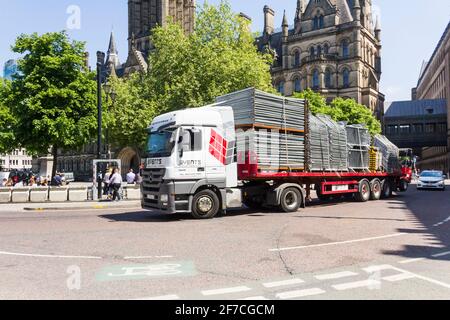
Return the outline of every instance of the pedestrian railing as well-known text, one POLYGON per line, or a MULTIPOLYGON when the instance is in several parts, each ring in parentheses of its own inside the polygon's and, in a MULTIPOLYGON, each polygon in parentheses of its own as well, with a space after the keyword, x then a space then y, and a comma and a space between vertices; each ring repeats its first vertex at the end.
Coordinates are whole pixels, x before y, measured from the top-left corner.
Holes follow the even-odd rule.
MULTIPOLYGON (((30 202, 34 203, 57 202, 80 202, 93 201, 92 191, 92 187, 72 187, 26 187, 14 188, 4 187, 0 188, 0 203, 26 203, 30 202)), ((140 200, 141 198, 140 185, 123 185, 123 195, 125 200, 140 200)))

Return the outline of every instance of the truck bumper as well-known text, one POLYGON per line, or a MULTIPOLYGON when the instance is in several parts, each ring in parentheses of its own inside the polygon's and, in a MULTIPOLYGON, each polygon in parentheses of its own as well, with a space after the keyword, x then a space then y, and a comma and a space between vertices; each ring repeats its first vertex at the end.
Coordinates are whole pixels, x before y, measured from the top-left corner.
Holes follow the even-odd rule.
POLYGON ((175 183, 172 181, 163 181, 159 186, 159 191, 153 191, 146 188, 144 184, 142 187, 142 208, 146 210, 150 210, 154 212, 166 214, 190 213, 190 205, 192 200, 190 196, 175 196, 175 183))

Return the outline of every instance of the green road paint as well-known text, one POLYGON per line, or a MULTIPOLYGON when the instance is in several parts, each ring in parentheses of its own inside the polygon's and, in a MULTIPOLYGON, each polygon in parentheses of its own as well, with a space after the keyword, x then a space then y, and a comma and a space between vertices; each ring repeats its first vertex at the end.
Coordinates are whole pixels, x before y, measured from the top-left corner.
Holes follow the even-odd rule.
POLYGON ((142 280, 160 278, 183 277, 195 276, 197 273, 193 262, 185 262, 177 262, 154 264, 115 265, 104 268, 97 273, 96 277, 97 281, 105 282, 106 281, 142 280))

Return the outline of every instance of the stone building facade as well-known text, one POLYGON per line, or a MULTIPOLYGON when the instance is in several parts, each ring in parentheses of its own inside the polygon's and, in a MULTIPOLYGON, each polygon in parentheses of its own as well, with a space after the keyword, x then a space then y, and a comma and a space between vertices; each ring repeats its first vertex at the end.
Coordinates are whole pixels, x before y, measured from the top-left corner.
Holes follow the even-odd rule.
POLYGON ((274 19, 275 12, 269 6, 264 7, 265 24, 262 36, 257 39, 259 50, 273 53, 275 60, 272 70, 274 85, 281 94, 289 96, 306 88, 310 88, 323 94, 329 101, 336 97, 352 98, 371 109, 381 121, 384 113, 384 95, 380 92, 381 64, 381 29, 379 20, 374 21, 372 17, 372 0, 297 0, 297 7, 293 27, 291 28, 285 11, 280 32, 275 32, 274 19))
POLYGON ((450 22, 449 22, 430 60, 425 64, 422 67, 418 82, 417 87, 412 89, 413 97, 419 100, 430 99, 445 99, 447 108, 447 148, 440 147, 428 148, 422 153, 422 161, 418 164, 425 169, 442 169, 450 174, 450 22))

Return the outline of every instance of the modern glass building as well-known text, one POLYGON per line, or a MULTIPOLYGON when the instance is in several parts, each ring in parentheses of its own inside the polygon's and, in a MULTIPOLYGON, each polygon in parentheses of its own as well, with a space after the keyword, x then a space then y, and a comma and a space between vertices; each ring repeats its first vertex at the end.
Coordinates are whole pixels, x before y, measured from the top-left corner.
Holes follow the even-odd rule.
POLYGON ((3 69, 3 78, 10 80, 12 80, 13 75, 17 73, 18 69, 18 67, 16 61, 11 59, 6 62, 3 69))

